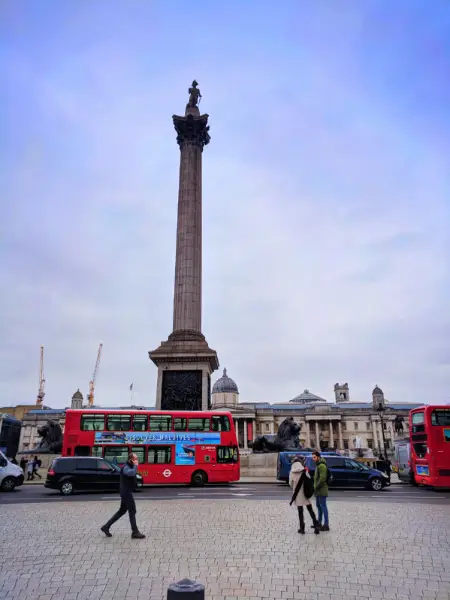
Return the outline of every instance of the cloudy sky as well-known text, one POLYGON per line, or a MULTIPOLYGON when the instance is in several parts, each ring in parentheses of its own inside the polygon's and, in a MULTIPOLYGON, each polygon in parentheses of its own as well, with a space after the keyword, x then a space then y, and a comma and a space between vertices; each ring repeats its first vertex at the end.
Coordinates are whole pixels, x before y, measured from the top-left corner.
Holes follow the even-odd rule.
POLYGON ((154 404, 157 370, 147 356, 171 331, 179 152, 170 116, 184 112, 189 84, 196 77, 203 95, 201 108, 210 115, 212 141, 203 154, 204 218, 203 329, 209 343, 239 386, 241 401, 284 402, 306 389, 331 400, 334 382, 349 382, 351 400, 368 401, 374 384, 380 384, 390 401, 450 402, 450 392, 450 9, 447 0, 395 2, 388 0, 284 0, 275 11, 273 1, 79 0, 2 1, 0 8, 0 83, 1 87, 0 200, 0 383, 1 405, 35 402, 37 390, 40 344, 45 346, 46 405, 64 407, 77 387, 86 395, 100 341, 104 344, 95 403, 117 405, 130 403, 129 384, 134 381, 134 403, 154 404))

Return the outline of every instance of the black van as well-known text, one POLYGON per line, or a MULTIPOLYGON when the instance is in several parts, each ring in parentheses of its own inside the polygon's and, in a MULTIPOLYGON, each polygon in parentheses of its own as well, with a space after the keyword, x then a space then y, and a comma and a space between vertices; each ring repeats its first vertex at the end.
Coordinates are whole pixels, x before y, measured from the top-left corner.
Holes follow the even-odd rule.
MULTIPOLYGON (((54 460, 48 471, 45 486, 47 488, 58 490, 64 495, 68 496, 72 494, 76 491, 105 491, 118 492, 120 485, 120 468, 102 458, 90 457, 61 457, 54 460)), ((136 479, 138 489, 143 487, 143 480, 141 475, 137 474, 136 479)))

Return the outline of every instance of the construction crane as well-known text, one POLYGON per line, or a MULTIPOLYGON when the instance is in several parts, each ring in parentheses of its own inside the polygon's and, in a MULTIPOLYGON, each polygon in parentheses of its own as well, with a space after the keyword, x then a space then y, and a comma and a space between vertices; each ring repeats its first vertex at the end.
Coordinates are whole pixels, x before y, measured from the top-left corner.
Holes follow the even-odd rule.
POLYGON ((100 344, 98 349, 97 358, 92 378, 89 384, 88 403, 89 407, 94 405, 94 397, 95 385, 100 363, 103 344, 100 344))
POLYGON ((40 366, 38 386, 38 393, 36 401, 36 405, 41 406, 45 395, 44 386, 45 388, 44 367, 44 346, 40 346, 40 366))

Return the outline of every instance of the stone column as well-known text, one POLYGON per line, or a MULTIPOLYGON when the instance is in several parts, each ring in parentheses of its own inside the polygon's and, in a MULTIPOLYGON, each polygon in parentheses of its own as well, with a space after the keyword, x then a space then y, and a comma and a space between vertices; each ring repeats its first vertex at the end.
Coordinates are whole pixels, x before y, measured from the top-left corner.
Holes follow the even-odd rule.
POLYGON ((238 419, 235 419, 235 427, 237 442, 238 448, 239 446, 239 423, 238 419))
POLYGON ((157 349, 149 352, 149 357, 158 368, 157 393, 155 406, 159 410, 208 410, 210 406, 210 376, 219 366, 217 353, 209 347, 201 331, 202 308, 202 154, 204 146, 210 143, 208 120, 208 114, 200 115, 199 108, 191 98, 186 108, 184 116, 173 115, 173 120, 180 152, 179 184, 173 314, 173 329, 167 340, 162 342, 157 349))
POLYGON ((316 439, 315 446, 317 450, 320 450, 320 439, 319 424, 317 420, 315 423, 315 429, 316 439))
POLYGON ((334 448, 334 439, 333 428, 333 424, 331 420, 330 419, 329 426, 330 433, 329 434, 330 438, 329 440, 329 444, 331 448, 334 448))
POLYGON ((378 451, 379 449, 378 441, 377 436, 376 422, 373 420, 372 419, 372 424, 373 442, 373 449, 378 451))
POLYGON ((202 153, 204 145, 209 142, 207 115, 194 117, 189 115, 182 117, 174 117, 174 124, 178 135, 177 140, 180 147, 180 161, 176 253, 174 297, 173 332, 186 330, 201 333, 202 254, 202 153))
POLYGON ((253 419, 252 422, 252 441, 254 441, 256 437, 256 419, 253 419))
POLYGON ((243 420, 244 430, 244 449, 247 450, 248 448, 248 434, 247 419, 245 419, 243 420))
POLYGON ((305 441, 306 447, 311 447, 310 425, 310 423, 309 421, 305 421, 306 432, 305 441))
POLYGON ((275 434, 274 429, 274 421, 272 420, 270 424, 270 432, 273 436, 274 432, 275 434))
POLYGON ((341 421, 338 421, 338 427, 339 445, 340 449, 342 450, 344 449, 344 445, 342 431, 342 425, 341 421))

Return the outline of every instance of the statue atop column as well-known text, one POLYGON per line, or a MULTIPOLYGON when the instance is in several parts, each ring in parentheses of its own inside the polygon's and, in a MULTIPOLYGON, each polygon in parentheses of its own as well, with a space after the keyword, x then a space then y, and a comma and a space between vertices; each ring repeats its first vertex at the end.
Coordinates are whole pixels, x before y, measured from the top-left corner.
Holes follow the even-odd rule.
POLYGON ((202 97, 200 90, 198 87, 198 83, 195 79, 188 91, 189 93, 189 100, 187 106, 186 104, 186 108, 185 115, 191 114, 195 116, 199 116, 200 112, 198 106, 202 97))

